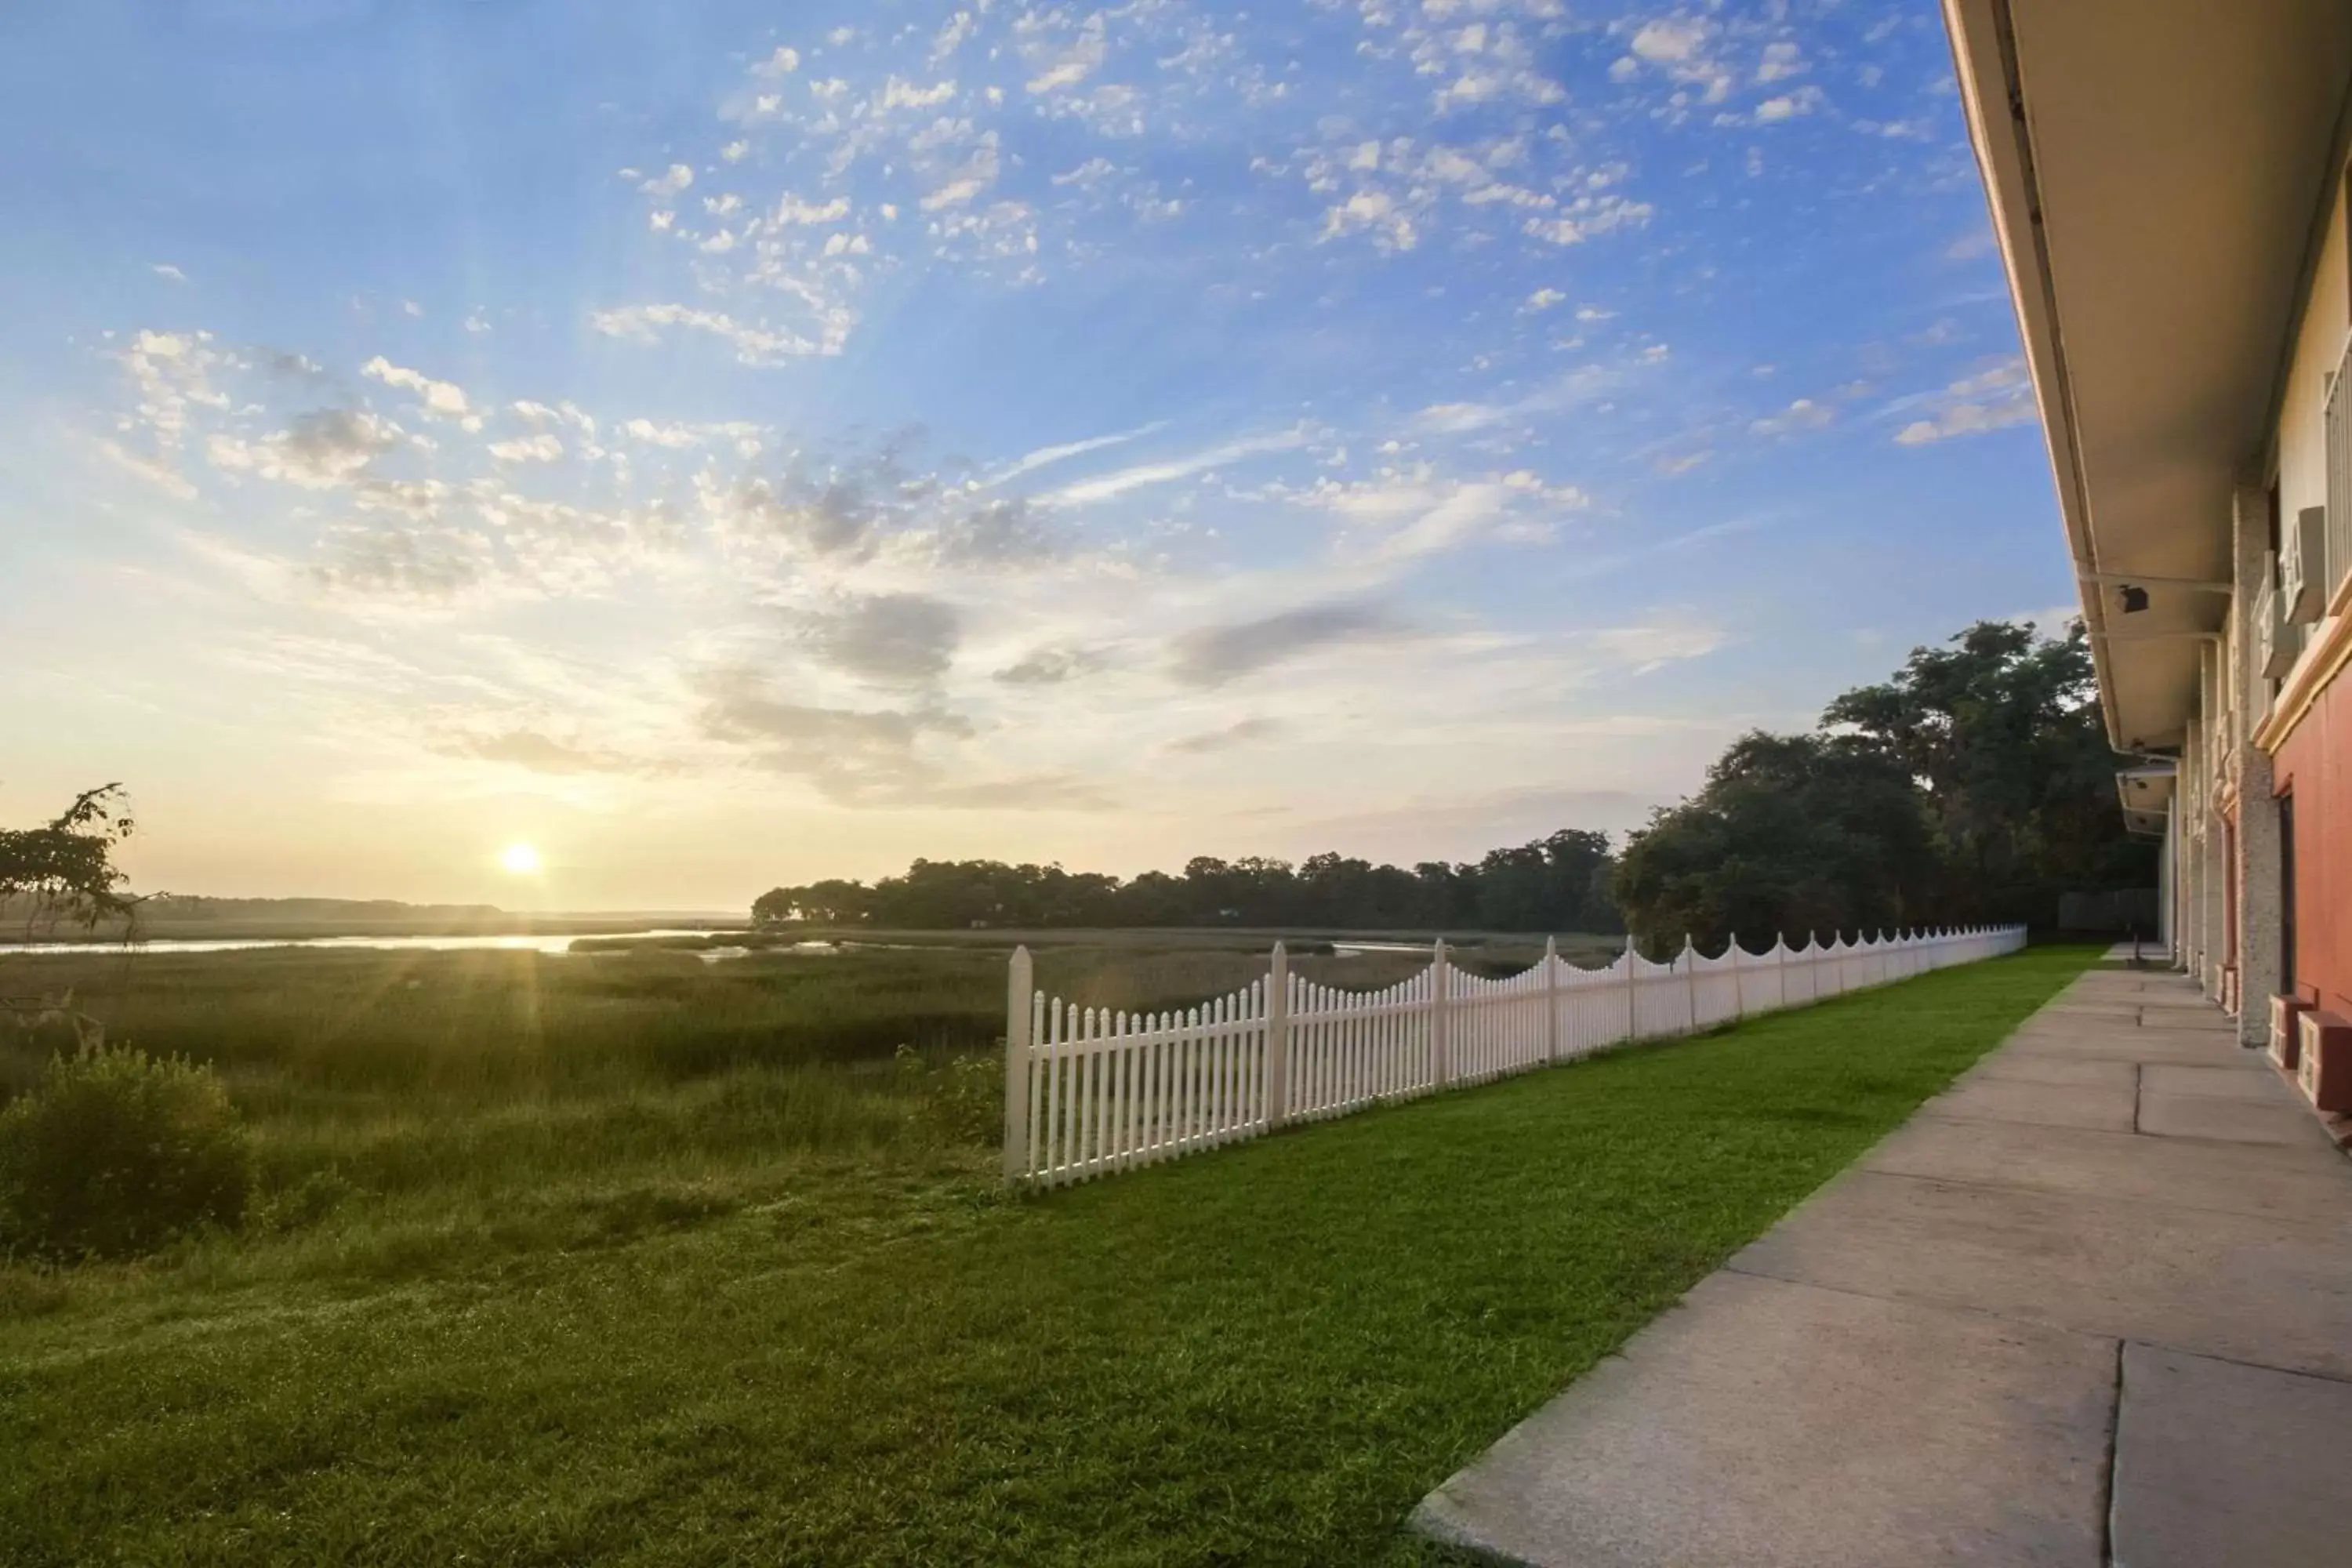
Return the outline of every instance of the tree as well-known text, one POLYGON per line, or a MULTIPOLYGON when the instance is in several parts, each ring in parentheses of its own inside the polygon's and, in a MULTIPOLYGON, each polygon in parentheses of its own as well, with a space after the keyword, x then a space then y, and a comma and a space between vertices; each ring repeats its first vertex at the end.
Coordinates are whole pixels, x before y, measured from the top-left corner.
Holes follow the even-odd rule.
POLYGON ((2116 761, 2105 737, 2089 643, 2082 622, 2074 619, 2058 639, 2041 638, 2031 625, 1981 621, 1955 637, 1947 648, 1916 648, 1891 681, 1846 692, 1829 706, 1822 720, 1901 767, 1925 788, 1946 876, 1937 901, 1948 920, 2054 921, 2061 893, 2153 885, 2155 849, 2128 837, 2114 795, 2116 761))
POLYGON ((1533 844, 1493 851, 1475 864, 1423 863, 1412 870, 1324 852, 1296 866, 1281 859, 1193 858, 1180 875, 1148 871, 1130 880, 1046 865, 916 859, 903 874, 866 884, 836 879, 771 889, 752 905, 754 921, 940 929, 974 926, 1088 928, 1222 925, 1426 930, 1610 931, 1620 928, 1605 892, 1611 856, 1606 834, 1566 828, 1533 844))
POLYGON ((1778 933, 1869 931, 1927 921, 1938 869, 1924 793, 1899 764, 1869 745, 1850 738, 1816 735, 1777 736, 1758 731, 1742 737, 1713 765, 1699 794, 1679 805, 1656 811, 1648 827, 1633 835, 1616 866, 1612 889, 1632 930, 1652 953, 1680 947, 1685 935, 1712 950, 1739 932, 1761 941, 1778 933))
POLYGON ((64 812, 46 826, 29 829, 0 829, 0 910, 22 915, 28 933, 70 922, 89 930, 108 920, 133 921, 139 900, 121 891, 129 879, 112 862, 116 850, 134 831, 122 785, 111 783, 79 794, 64 812))

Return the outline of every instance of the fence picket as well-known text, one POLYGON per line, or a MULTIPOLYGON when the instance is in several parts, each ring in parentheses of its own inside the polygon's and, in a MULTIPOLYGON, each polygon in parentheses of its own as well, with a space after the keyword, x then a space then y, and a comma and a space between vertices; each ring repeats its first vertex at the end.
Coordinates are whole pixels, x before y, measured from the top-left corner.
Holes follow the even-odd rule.
POLYGON ((1438 942, 1425 969, 1379 991, 1357 994, 1304 978, 1276 956, 1265 977, 1199 1006, 1149 1014, 1076 1006, 1034 987, 1027 952, 1016 952, 1009 975, 1003 1164, 1009 1179, 1056 1184, 1150 1163, 1261 1134, 1288 1121, 1327 1120, 1379 1102, 1474 1084, 1639 1038, 1693 1033, 1713 1026, 2015 951, 2025 943, 2023 928, 1964 927, 1810 938, 1801 950, 1778 936, 1768 952, 1748 953, 1732 939, 1719 957, 1705 958, 1689 941, 1673 962, 1652 966, 1632 943, 1602 970, 1578 969, 1549 941, 1537 967, 1497 980, 1454 967, 1447 943, 1438 942))

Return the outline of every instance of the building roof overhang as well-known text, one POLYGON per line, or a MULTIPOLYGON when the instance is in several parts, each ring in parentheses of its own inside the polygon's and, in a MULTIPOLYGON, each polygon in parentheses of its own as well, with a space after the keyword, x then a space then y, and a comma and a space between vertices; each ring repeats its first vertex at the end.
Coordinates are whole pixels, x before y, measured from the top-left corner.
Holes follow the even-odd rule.
POLYGON ((2116 773, 2117 791, 2127 831, 2137 835, 2162 837, 2177 785, 2177 767, 2171 761, 2157 759, 2116 773))
POLYGON ((2095 658, 2110 742, 2122 751, 2175 746, 2196 710, 2201 634, 2220 626, 2227 599, 2185 584, 2230 578, 2232 492, 2261 481, 2289 342, 2341 147, 2352 71, 2352 4, 2339 0, 1944 0, 1958 79, 2024 339, 2095 658), (2126 613, 2124 588, 2146 576, 2146 607, 2126 613))

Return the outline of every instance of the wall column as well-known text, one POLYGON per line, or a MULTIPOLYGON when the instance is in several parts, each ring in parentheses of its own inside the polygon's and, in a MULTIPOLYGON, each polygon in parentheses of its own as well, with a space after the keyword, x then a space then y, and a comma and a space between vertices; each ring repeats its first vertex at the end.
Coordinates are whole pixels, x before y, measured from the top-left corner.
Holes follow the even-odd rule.
MULTIPOLYGON (((2200 979, 2208 996, 2218 1000, 2221 994, 2222 967, 2228 957, 2226 928, 2226 883, 2232 871, 2227 861, 2227 837, 2214 803, 2220 784, 2221 729, 2219 715, 2210 712, 2203 721, 2205 742, 2200 748, 2207 774, 2204 791, 2202 874, 2200 886, 2203 956, 2200 979)), ((2208 667, 2219 667, 2219 646, 2209 645, 2208 667)))
POLYGON ((2188 723, 2179 762, 2176 795, 2180 864, 2179 965, 2202 988, 2205 947, 2204 911, 2205 848, 2204 815, 2200 803, 2205 771, 2200 720, 2194 718, 2188 723))
POLYGON ((2179 941, 2179 866, 2182 845, 2178 831, 2179 811, 2178 798, 2179 782, 2176 775, 2172 795, 2166 804, 2165 825, 2158 868, 2158 939, 2167 966, 2178 966, 2182 959, 2179 941))
POLYGON ((2279 805, 2274 796, 2272 758, 2253 744, 2250 736, 2267 710, 2269 686, 2259 667, 2258 629, 2251 625, 2256 595, 2271 569, 2268 548, 2268 496, 2263 489, 2242 485, 2233 497, 2234 662, 2236 734, 2231 738, 2238 756, 2239 942, 2239 1035, 2242 1044, 2260 1045, 2268 1041, 2269 998, 2284 986, 2281 837, 2279 805))

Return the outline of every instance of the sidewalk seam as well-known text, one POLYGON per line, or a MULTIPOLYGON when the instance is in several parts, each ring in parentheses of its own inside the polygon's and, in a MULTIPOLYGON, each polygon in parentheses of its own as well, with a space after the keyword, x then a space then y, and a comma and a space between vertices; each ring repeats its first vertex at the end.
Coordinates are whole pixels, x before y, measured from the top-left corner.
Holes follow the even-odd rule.
POLYGON ((2107 1433, 2101 1512, 2101 1556, 2104 1568, 2112 1568, 2116 1562, 2116 1512, 2118 1491, 2119 1436, 2122 1406, 2125 1396, 2125 1352, 2128 1342, 2119 1338, 2116 1343, 2116 1366, 2107 1433))
MULTIPOLYGON (((1926 1174, 1859 1164, 1852 1169, 1863 1173, 2019 1194, 2121 1204, 2280 1224, 2291 1227, 2315 1226, 2333 1233, 2341 1227, 2335 1222, 2306 1221, 2289 1215, 2131 1196, 2105 1191, 2074 1192, 2023 1184, 1926 1174)), ((2179 1141, 2204 1146, 2247 1147, 2293 1147, 2286 1145, 2242 1145, 2217 1141, 2187 1139, 2179 1141)), ((1970 1122, 1966 1125, 1988 1125, 1981 1122, 1970 1122)), ((2116 1132, 2111 1136, 2133 1136, 2116 1132)))
POLYGON ((2108 1340, 2245 1369, 2352 1386, 2352 1374, 2272 1363, 2139 1336, 2121 1336, 1981 1308, 1943 1297, 1926 1295, 1890 1295, 1816 1282, 1726 1262, 1717 1272, 1738 1273, 1745 1277, 1870 1300, 1920 1307, 2088 1340, 2108 1340))

